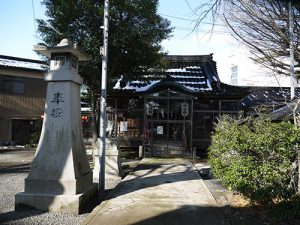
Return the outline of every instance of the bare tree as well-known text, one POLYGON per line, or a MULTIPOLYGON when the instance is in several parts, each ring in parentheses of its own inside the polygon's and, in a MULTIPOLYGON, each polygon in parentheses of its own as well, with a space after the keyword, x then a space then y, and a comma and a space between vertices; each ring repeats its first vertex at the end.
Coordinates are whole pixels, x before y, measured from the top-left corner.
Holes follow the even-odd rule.
MULTIPOLYGON (((242 0, 237 3, 231 3, 227 4, 223 14, 223 18, 233 33, 233 36, 238 40, 244 43, 250 50, 253 55, 253 60, 278 74, 289 75, 290 66, 289 55, 290 55, 289 46, 290 38, 288 30, 289 25, 288 10, 288 4, 279 0, 268 1, 256 0, 242 0)), ((300 33, 299 31, 300 27, 299 12, 296 8, 292 8, 295 16, 294 23, 293 39, 295 54, 295 61, 296 77, 299 76, 300 49, 299 48, 300 33)))
MULTIPOLYGON (((231 4, 238 3, 238 1, 236 0, 201 0, 201 4, 198 7, 194 8, 190 7, 189 0, 184 0, 194 13, 194 14, 198 15, 198 26, 205 18, 209 17, 213 19, 214 21, 219 15, 221 8, 227 4, 231 4)), ((271 3, 273 1, 284 3, 288 3, 291 2, 294 8, 295 7, 299 12, 300 10, 300 1, 298 0, 260 0, 259 2, 271 3)))
MULTIPOLYGON (((214 24, 217 19, 222 20, 227 24, 234 38, 241 42, 249 48, 252 55, 252 59, 256 62, 271 70, 277 74, 289 75, 290 63, 288 59, 289 55, 289 41, 290 39, 288 29, 289 25, 288 20, 288 6, 289 0, 242 0, 238 1, 232 0, 208 0, 200 5, 194 11, 198 16, 198 21, 197 26, 200 26, 202 21, 209 16, 214 24)), ((300 1, 293 1, 294 24, 293 41, 295 49, 295 74, 299 79, 300 73, 300 50, 299 46, 300 36, 300 1)))

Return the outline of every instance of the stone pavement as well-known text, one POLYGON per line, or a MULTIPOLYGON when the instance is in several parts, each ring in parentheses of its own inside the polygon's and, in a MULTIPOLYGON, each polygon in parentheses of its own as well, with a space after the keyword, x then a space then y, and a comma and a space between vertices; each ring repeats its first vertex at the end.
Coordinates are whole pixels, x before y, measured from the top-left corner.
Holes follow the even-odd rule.
POLYGON ((188 225, 216 225, 227 224, 223 217, 222 208, 219 208, 211 193, 199 175, 195 167, 187 159, 169 159, 147 158, 142 160, 135 170, 128 175, 122 182, 108 197, 108 199, 95 208, 91 214, 84 220, 82 224, 87 225, 95 225, 97 224, 106 225, 179 225, 183 224, 188 225))

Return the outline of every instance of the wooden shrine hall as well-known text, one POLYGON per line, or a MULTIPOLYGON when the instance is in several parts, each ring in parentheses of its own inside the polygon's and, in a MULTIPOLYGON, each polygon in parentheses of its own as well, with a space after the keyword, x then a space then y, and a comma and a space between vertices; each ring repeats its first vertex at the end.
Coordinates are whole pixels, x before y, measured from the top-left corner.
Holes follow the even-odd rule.
POLYGON ((113 88, 109 93, 107 109, 107 132, 108 138, 115 140, 120 148, 136 148, 143 146, 145 156, 160 156, 164 157, 181 156, 193 156, 201 154, 210 145, 210 136, 213 129, 213 125, 220 114, 238 115, 240 104, 240 100, 249 94, 249 88, 228 85, 221 82, 218 75, 216 65, 212 55, 186 56, 166 56, 166 60, 169 61, 169 68, 163 71, 156 72, 150 71, 141 75, 139 80, 135 80, 127 81, 122 77, 116 82, 113 88))

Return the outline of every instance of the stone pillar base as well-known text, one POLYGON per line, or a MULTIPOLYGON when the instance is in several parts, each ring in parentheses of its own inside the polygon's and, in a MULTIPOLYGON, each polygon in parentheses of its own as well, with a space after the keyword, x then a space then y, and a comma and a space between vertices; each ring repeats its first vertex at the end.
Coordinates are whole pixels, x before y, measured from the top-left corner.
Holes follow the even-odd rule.
POLYGON ((106 160, 105 169, 106 183, 105 187, 110 189, 116 187, 119 182, 120 184, 123 175, 123 171, 122 169, 121 162, 118 150, 106 150, 106 160))
POLYGON ((99 183, 99 179, 100 167, 99 158, 100 160, 99 155, 99 153, 97 152, 93 157, 94 164, 93 173, 93 182, 95 183, 99 183))
MULTIPOLYGON (((121 161, 118 148, 117 147, 117 142, 106 138, 105 162, 105 189, 111 189, 115 187, 121 180, 124 174, 123 169, 122 171, 121 161)), ((95 153, 95 166, 93 172, 93 181, 98 183, 99 181, 99 173, 100 169, 99 160, 99 155, 95 153)))
POLYGON ((34 194, 22 192, 15 195, 15 209, 16 211, 24 209, 24 207, 31 207, 40 210, 44 211, 57 212, 63 212, 78 215, 85 212, 94 201, 97 195, 97 185, 93 184, 86 190, 82 193, 74 195, 62 195, 42 194, 34 193, 34 194))

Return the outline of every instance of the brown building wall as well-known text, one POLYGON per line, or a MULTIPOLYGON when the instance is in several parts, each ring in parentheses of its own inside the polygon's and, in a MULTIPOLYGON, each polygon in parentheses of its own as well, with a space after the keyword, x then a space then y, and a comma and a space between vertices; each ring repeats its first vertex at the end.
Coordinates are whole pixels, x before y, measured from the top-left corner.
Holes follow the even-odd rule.
POLYGON ((46 85, 44 80, 36 79, 31 79, 33 78, 27 79, 27 77, 24 81, 25 92, 24 95, 12 94, 0 94, 0 116, 4 118, 13 118, 18 117, 25 118, 35 116, 39 116, 39 117, 43 114, 44 108, 46 89, 46 85))
POLYGON ((0 117, 0 126, 1 124, 0 131, 0 141, 10 140, 11 128, 10 124, 10 120, 9 120, 6 118, 4 118, 0 117))
MULTIPOLYGON (((13 124, 17 124, 15 120, 21 120, 25 122, 25 124, 27 120, 29 125, 33 123, 29 121, 35 121, 40 120, 44 112, 45 99, 46 93, 46 83, 44 80, 43 71, 31 71, 25 70, 23 71, 11 69, 0 69, 0 76, 4 77, 10 76, 7 78, 13 77, 18 78, 22 78, 24 85, 24 93, 20 94, 6 93, 0 90, 0 142, 7 141, 14 141, 12 137, 16 136, 12 128, 13 124)), ((28 136, 28 132, 24 126, 16 129, 20 137, 24 132, 24 136, 28 136)), ((24 144, 24 140, 22 143, 19 144, 24 144)))

